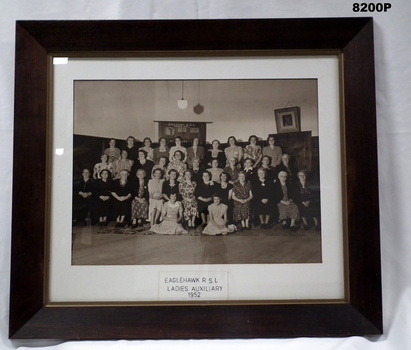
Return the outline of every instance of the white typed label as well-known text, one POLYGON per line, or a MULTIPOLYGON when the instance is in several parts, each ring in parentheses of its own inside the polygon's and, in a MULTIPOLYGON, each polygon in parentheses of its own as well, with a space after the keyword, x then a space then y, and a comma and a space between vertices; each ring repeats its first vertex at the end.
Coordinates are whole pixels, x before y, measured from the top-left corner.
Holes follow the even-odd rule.
POLYGON ((208 272, 191 272, 186 271, 182 272, 159 272, 159 300, 226 300, 228 297, 227 272, 214 271, 208 272))

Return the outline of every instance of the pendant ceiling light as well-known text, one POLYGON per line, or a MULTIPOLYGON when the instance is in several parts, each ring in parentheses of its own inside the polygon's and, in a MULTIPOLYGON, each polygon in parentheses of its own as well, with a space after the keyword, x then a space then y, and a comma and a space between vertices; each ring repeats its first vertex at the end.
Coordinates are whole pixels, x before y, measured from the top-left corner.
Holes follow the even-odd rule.
POLYGON ((193 109, 194 113, 198 114, 198 115, 202 113, 203 113, 204 109, 204 105, 203 107, 200 103, 200 89, 199 85, 200 83, 198 80, 198 101, 197 105, 193 107, 193 109))
POLYGON ((182 97, 179 101, 178 99, 178 103, 177 103, 179 108, 182 109, 186 109, 188 105, 188 100, 187 102, 184 98, 184 81, 182 81, 182 97))

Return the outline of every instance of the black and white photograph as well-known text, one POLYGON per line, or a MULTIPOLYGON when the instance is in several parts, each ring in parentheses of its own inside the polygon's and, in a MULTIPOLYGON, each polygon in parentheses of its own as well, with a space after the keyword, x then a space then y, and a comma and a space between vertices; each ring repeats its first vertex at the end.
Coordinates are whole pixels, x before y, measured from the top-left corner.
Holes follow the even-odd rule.
POLYGON ((306 79, 157 80, 75 80, 72 85, 74 98, 72 228, 72 265, 255 264, 322 263, 321 192, 319 154, 318 80, 306 79))

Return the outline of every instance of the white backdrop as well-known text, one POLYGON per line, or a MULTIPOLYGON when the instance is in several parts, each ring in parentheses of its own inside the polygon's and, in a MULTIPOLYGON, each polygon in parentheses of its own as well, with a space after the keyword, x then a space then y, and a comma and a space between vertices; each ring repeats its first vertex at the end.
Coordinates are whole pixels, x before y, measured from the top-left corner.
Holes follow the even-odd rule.
MULTIPOLYGON (((0 70, 0 171, 2 182, 0 192, 0 349, 35 347, 70 350, 85 349, 210 349, 283 349, 411 349, 411 230, 407 219, 411 210, 411 187, 408 180, 411 169, 409 153, 411 142, 411 118, 407 115, 411 109, 411 70, 408 66, 411 62, 411 24, 409 19, 411 15, 411 2, 407 0, 385 0, 393 5, 387 13, 356 13, 351 10, 353 2, 337 0, 302 0, 298 1, 282 0, 141 0, 137 1, 123 0, 2 0, 0 4, 0 70), (14 41, 16 20, 29 20, 124 19, 189 19, 234 18, 349 17, 356 16, 373 16, 375 20, 375 43, 379 156, 382 262, 384 310, 384 336, 371 338, 354 337, 346 338, 315 338, 255 340, 151 341, 69 342, 62 344, 40 341, 12 342, 7 339, 9 291, 12 153, 14 70, 14 41)), ((370 168, 370 176, 374 175, 370 168)))

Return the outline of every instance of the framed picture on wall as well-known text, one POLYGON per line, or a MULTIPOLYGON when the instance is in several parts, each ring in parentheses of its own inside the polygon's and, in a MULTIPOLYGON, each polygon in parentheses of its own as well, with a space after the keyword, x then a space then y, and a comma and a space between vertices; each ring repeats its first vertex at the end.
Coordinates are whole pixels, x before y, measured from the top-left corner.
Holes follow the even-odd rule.
POLYGON ((277 130, 278 133, 297 132, 301 131, 300 122, 301 124, 300 117, 301 119, 300 112, 300 107, 287 107, 289 108, 276 109, 274 110, 276 122, 277 130))
MULTIPOLYGON (((16 28, 16 71, 12 263, 9 334, 12 339, 175 339, 369 335, 382 333, 377 178, 369 178, 369 169, 377 168, 372 18, 341 18, 335 19, 127 21, 19 21, 16 28), (132 147, 132 139, 138 137, 145 151, 139 160, 142 165, 159 135, 156 120, 185 123, 163 130, 169 136, 202 131, 186 123, 199 121, 208 123, 206 141, 200 145, 210 157, 210 164, 228 148, 244 157, 236 186, 244 189, 238 213, 246 213, 242 230, 228 230, 225 208, 219 217, 212 204, 202 205, 221 230, 216 235, 205 232, 210 221, 203 221, 200 231, 181 226, 184 206, 172 190, 166 202, 156 189, 144 197, 148 183, 138 177, 138 167, 129 186, 126 170, 121 169, 116 189, 109 187, 107 195, 83 189, 92 174, 86 174, 83 160, 97 163, 105 148, 111 148, 111 155, 126 164, 123 147, 132 147), (307 174, 300 169, 287 173, 287 160, 273 178, 265 178, 268 170, 253 165, 269 168, 263 152, 278 153, 275 144, 279 129, 272 117, 273 106, 266 97, 280 94, 278 82, 289 85, 287 93, 300 90, 298 106, 305 109, 301 123, 296 109, 280 112, 282 128, 294 127, 305 134, 304 145, 312 145, 311 138, 318 139, 317 159, 309 164, 318 172, 322 228, 305 230, 302 221, 295 231, 282 226, 282 220, 264 222, 263 218, 274 214, 251 212, 276 197, 263 197, 277 186, 281 199, 271 207, 276 210, 295 202, 283 194, 289 178, 296 184, 307 174), (127 226, 117 225, 123 206, 119 205, 111 226, 84 220, 83 225, 73 225, 73 199, 76 194, 92 199, 144 202, 159 212, 175 234, 169 235, 127 226), (193 81, 192 98, 186 89, 187 110, 178 107, 182 90, 172 88, 173 82, 185 80, 185 90, 193 81), (251 180, 262 187, 261 192, 245 180, 247 170, 256 174, 251 180), (281 253, 298 254, 303 261, 285 261, 281 253), (357 142, 345 142, 360 136, 367 139, 359 152, 357 142), (75 170, 83 182, 80 189, 73 185, 75 170), (372 195, 363 196, 364 182, 372 195), (209 83, 207 94, 197 87, 209 83), (266 261, 273 256, 281 257, 281 261, 266 261), (201 101, 202 112, 195 108, 201 101)), ((199 183, 227 188, 229 182, 220 177, 210 183, 209 173, 202 171, 199 183)), ((302 143, 296 138, 289 143, 297 156, 311 150, 298 151, 302 143)), ((193 144, 165 144, 184 155, 182 148, 197 146, 193 144)), ((209 194, 216 206, 221 205, 221 195, 209 194)), ((184 170, 182 181, 192 186, 189 173, 184 170)), ((201 221, 206 213, 197 211, 193 218, 201 221)), ((160 184, 160 171, 155 171, 155 185, 160 184)), ((86 207, 88 220, 96 207, 86 207)), ((176 187, 169 173, 168 186, 176 187)), ((211 176, 218 171, 210 167, 211 176)), ((310 152, 304 159, 314 158, 310 152)))

